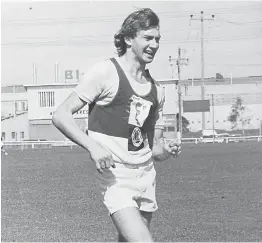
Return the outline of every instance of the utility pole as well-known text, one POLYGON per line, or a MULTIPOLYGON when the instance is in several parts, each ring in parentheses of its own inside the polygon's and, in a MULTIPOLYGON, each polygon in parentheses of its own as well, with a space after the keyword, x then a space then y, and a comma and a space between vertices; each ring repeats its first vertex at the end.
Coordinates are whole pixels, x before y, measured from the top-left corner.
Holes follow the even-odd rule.
POLYGON ((37 71, 36 64, 33 64, 33 84, 37 84, 37 71))
POLYGON ((55 83, 58 83, 59 81, 59 64, 57 61, 55 64, 55 83))
POLYGON ((214 142, 215 139, 215 134, 214 136, 215 128, 215 115, 214 100, 214 94, 210 95, 212 96, 212 116, 213 130, 213 144, 215 141, 214 142))
MULTIPOLYGON (((189 60, 185 58, 181 58, 181 49, 179 46, 178 51, 178 56, 176 60, 176 63, 178 71, 178 84, 177 82, 178 90, 178 105, 179 109, 178 118, 178 137, 181 138, 182 138, 182 100, 181 83, 181 77, 180 73, 181 69, 181 65, 187 65, 188 61, 189 60)), ((171 56, 169 56, 169 60, 170 64, 172 67, 173 68, 174 63, 170 62, 173 60, 171 56)))
POLYGON ((172 80, 174 77, 174 67, 175 63, 173 62, 174 58, 171 57, 173 56, 169 56, 169 64, 171 67, 172 76, 171 74, 172 80))
MULTIPOLYGON (((213 17, 211 18, 204 18, 203 10, 202 12, 201 10, 201 14, 200 18, 195 18, 197 19, 192 18, 195 16, 192 14, 190 16, 191 20, 200 20, 201 22, 201 99, 203 100, 205 99, 205 95, 204 78, 204 20, 214 20, 215 15, 210 15, 213 17)), ((206 129, 205 128, 205 114, 206 113, 202 112, 202 130, 206 129)))
MULTIPOLYGON (((14 98, 13 103, 13 107, 14 119, 16 116, 16 109, 17 111, 16 106, 16 99, 14 98)), ((12 85, 12 92, 14 97, 15 97, 15 85, 12 85)))
MULTIPOLYGON (((175 59, 171 57, 173 56, 169 56, 169 63, 171 67, 172 71, 172 80, 174 77, 174 67, 175 63, 173 62, 175 59)), ((174 125, 175 137, 178 138, 177 127, 177 119, 176 114, 175 112, 174 119, 174 125)))
POLYGON ((185 58, 181 58, 181 49, 179 46, 178 51, 177 65, 178 69, 178 98, 179 114, 178 118, 179 122, 178 131, 179 129, 179 137, 182 138, 182 133, 183 129, 182 124, 182 99, 181 84, 181 80, 180 69, 181 65, 187 65, 188 61, 189 60, 185 58))
POLYGON ((258 143, 262 137, 262 120, 260 120, 259 134, 259 136, 258 143))

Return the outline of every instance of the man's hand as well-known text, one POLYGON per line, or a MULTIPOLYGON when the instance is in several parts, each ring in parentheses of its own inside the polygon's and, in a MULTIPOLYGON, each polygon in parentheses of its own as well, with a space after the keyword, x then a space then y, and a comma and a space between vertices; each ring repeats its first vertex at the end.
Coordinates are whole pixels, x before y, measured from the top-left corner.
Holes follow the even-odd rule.
POLYGON ((164 139, 161 139, 161 140, 154 144, 152 152, 153 154, 153 158, 157 161, 162 161, 167 159, 172 155, 174 156, 172 157, 177 157, 181 152, 181 142, 180 140, 176 140, 164 141, 164 139))
POLYGON ((169 142, 165 142, 164 144, 164 148, 168 153, 174 155, 172 156, 177 157, 181 152, 181 140, 170 140, 169 142))
POLYGON ((95 162, 98 172, 103 173, 103 169, 107 169, 111 167, 115 168, 115 164, 111 153, 104 148, 99 144, 96 144, 96 146, 94 146, 90 149, 89 149, 91 156, 92 160, 95 162))

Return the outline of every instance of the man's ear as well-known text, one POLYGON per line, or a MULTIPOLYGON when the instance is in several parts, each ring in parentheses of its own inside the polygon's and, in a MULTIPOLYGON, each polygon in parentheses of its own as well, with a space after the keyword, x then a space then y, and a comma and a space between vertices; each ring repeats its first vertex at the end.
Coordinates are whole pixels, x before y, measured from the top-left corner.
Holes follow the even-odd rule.
POLYGON ((125 41, 128 46, 131 46, 133 43, 133 39, 129 37, 125 37, 125 41))

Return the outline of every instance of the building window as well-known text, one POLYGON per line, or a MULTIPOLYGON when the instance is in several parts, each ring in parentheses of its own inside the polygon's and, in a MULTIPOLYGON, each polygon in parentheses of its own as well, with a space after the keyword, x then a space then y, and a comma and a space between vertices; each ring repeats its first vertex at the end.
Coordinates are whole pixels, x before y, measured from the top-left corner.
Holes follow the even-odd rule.
POLYGON ((22 111, 26 111, 26 102, 23 101, 22 104, 22 111))
POLYGON ((16 101, 15 104, 15 110, 20 112, 25 111, 27 110, 26 103, 25 101, 16 101))
POLYGON ((16 139, 16 132, 13 132, 11 133, 12 139, 16 139))
POLYGON ((39 102, 39 106, 42 107, 53 107, 55 106, 54 91, 48 91, 44 92, 38 92, 39 102))
POLYGON ((22 130, 20 133, 20 138, 23 139, 24 139, 24 132, 22 130))
POLYGON ((175 131, 175 127, 167 127, 169 133, 170 132, 174 132, 175 131))
POLYGON ((5 139, 5 132, 2 132, 1 135, 1 139, 2 137, 4 141, 5 139))

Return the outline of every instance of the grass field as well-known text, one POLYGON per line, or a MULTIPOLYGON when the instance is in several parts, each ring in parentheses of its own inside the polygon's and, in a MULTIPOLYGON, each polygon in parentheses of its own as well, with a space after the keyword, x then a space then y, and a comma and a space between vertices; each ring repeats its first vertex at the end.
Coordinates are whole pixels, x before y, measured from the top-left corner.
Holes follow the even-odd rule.
MULTIPOLYGON (((152 222, 151 229, 153 236, 156 241, 256 241, 262 242, 262 143, 252 143, 226 144, 211 144, 185 145, 179 158, 156 164, 157 178, 157 194, 159 210, 154 215, 152 222)), ((97 192, 95 178, 96 168, 85 151, 79 148, 52 148, 54 149, 37 150, 9 151, 9 156, 2 156, 2 206, 1 233, 2 241, 39 242, 69 242, 116 241, 116 231, 97 192)))

